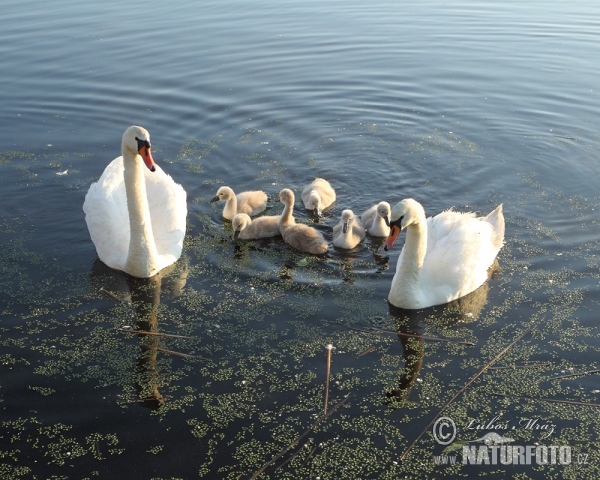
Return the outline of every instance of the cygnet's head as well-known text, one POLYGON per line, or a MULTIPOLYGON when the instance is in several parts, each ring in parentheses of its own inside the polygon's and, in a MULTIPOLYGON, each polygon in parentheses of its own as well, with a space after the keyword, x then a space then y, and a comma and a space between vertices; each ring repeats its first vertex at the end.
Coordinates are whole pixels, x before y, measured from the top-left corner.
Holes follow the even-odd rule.
POLYGON ((347 209, 342 212, 342 229, 343 233, 347 233, 349 226, 352 221, 354 217, 352 210, 347 209))
POLYGON ((135 158, 140 155, 148 169, 153 172, 156 170, 156 166, 151 154, 150 134, 147 130, 140 126, 132 126, 127 128, 122 137, 122 151, 124 158, 135 158), (131 155, 126 155, 128 153, 131 155))
POLYGON ((232 189, 231 188, 226 186, 223 186, 218 189, 216 195, 210 200, 211 204, 213 202, 222 201, 226 201, 233 197, 234 194, 232 189))
POLYGON ((321 209, 322 203, 321 198, 318 192, 314 191, 313 190, 310 194, 307 204, 308 204, 306 209, 311 210, 318 216, 320 216, 322 212, 322 207, 321 209))
POLYGON ((235 242, 238 238, 239 234, 251 223, 251 218, 246 214, 237 214, 232 218, 233 238, 235 242))
POLYGON ((388 202, 382 201, 377 205, 377 209, 376 210, 378 215, 389 222, 389 221, 391 214, 391 210, 390 206, 388 202))
POLYGON ((295 200, 295 197, 293 192, 289 189, 284 189, 280 191, 279 196, 279 201, 283 203, 285 205, 293 205, 295 200))
POLYGON ((422 205, 413 199, 404 199, 395 205, 391 210, 390 221, 389 219, 388 225, 390 228, 390 233, 385 243, 384 249, 387 251, 392 247, 402 229, 407 227, 412 224, 418 223, 425 220, 425 214, 422 205))

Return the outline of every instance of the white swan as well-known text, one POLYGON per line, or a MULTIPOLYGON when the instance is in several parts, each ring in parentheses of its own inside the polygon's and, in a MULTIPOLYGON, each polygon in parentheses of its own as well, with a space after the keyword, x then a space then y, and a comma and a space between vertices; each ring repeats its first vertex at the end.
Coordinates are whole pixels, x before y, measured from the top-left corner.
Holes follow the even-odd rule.
POLYGON ((121 146, 122 156, 115 159, 107 166, 98 182, 92 184, 86 195, 83 208, 88 229, 100 259, 109 267, 123 271, 135 277, 149 278, 180 258, 186 227, 187 206, 185 190, 155 164, 150 152, 150 137, 148 131, 138 126, 131 126, 124 133, 121 146))
POLYGON ((301 194, 301 198, 307 210, 311 210, 318 216, 320 216, 323 210, 332 205, 336 199, 336 193, 327 180, 320 178, 315 178, 315 180, 305 187, 301 194))
POLYGON ((476 218, 475 213, 460 213, 449 210, 427 219, 422 205, 412 199, 405 199, 392 208, 390 223, 391 231, 385 245, 385 251, 391 247, 402 229, 406 228, 406 239, 404 247, 400 254, 388 298, 392 305, 406 309, 419 309, 447 303, 464 296, 475 290, 488 279, 488 271, 503 244, 504 236, 504 219, 501 205, 485 217, 476 218))
POLYGON ((389 235, 390 229, 386 223, 386 219, 389 219, 391 212, 391 208, 388 202, 383 201, 371 207, 362 214, 361 221, 363 225, 372 237, 386 237, 389 235))
POLYGON ((232 221, 232 227, 234 231, 233 237, 234 241, 238 239, 251 239, 271 237, 280 235, 278 224, 280 216, 279 215, 271 216, 264 216, 256 218, 252 220, 249 215, 243 213, 234 215, 232 221))
POLYGON ((352 210, 346 209, 342 213, 340 222, 333 227, 333 245, 340 248, 351 249, 358 245, 365 238, 365 230, 359 219, 354 214, 352 210))
POLYGON ((293 206, 295 201, 295 197, 292 191, 288 189, 282 189, 279 195, 279 199, 284 205, 284 210, 279 220, 279 230, 285 242, 294 248, 303 252, 317 255, 325 253, 328 249, 328 245, 323 236, 318 230, 303 224, 297 224, 293 217, 293 206))
POLYGON ((230 220, 238 213, 245 213, 251 216, 257 215, 265 210, 267 206, 267 195, 262 191, 248 191, 242 192, 236 195, 230 187, 223 186, 218 189, 216 194, 209 202, 226 201, 223 211, 223 218, 230 220))

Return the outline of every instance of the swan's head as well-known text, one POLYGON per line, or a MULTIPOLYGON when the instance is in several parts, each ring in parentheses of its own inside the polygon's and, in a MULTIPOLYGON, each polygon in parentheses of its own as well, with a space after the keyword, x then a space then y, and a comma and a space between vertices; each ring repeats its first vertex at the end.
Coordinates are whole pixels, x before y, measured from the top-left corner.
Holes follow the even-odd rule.
POLYGON ((354 212, 353 214, 352 210, 347 209, 342 212, 342 232, 347 234, 348 228, 354 217, 354 212))
POLYGON ((409 225, 418 223, 425 219, 425 214, 422 205, 413 199, 404 199, 393 207, 389 218, 386 222, 390 228, 390 233, 385 243, 384 250, 389 250, 393 245, 402 229, 408 227, 409 225))
POLYGON ((122 140, 122 151, 124 158, 127 157, 140 155, 148 169, 153 172, 156 170, 156 166, 151 154, 150 136, 148 131, 142 127, 138 126, 131 126, 124 132, 122 140), (130 153, 132 155, 126 155, 126 153, 130 153))
POLYGON ((231 188, 226 186, 221 186, 218 190, 216 194, 210 201, 211 203, 213 202, 222 201, 226 201, 233 197, 234 196, 234 192, 231 188))
POLYGON ((311 210, 318 216, 320 216, 322 211, 322 207, 321 209, 322 203, 321 198, 318 192, 314 191, 313 190, 310 194, 307 204, 307 205, 306 209, 311 210))
POLYGON ((279 196, 279 201, 283 203, 285 205, 293 205, 295 200, 295 197, 293 192, 289 189, 284 189, 280 191, 279 196))
POLYGON ((232 221, 233 235, 233 241, 237 241, 240 232, 244 230, 251 222, 251 218, 246 214, 237 214, 233 217, 232 221))

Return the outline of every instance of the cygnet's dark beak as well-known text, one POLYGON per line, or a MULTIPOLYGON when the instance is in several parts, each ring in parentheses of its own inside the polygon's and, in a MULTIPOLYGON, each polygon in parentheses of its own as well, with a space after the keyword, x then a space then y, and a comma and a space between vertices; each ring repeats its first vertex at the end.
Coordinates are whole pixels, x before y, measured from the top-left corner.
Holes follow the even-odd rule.
POLYGON ((343 227, 342 229, 343 233, 347 233, 348 229, 348 223, 350 222, 346 221, 344 222, 343 223, 343 227))
POLYGON ((383 218, 387 226, 390 227, 390 224, 389 219, 387 215, 383 216, 383 218))
POLYGON ((239 230, 235 230, 233 234, 233 240, 235 243, 238 239, 240 232, 239 230))
POLYGON ((213 197, 210 201, 210 203, 213 203, 219 201, 219 196, 217 195, 213 197))

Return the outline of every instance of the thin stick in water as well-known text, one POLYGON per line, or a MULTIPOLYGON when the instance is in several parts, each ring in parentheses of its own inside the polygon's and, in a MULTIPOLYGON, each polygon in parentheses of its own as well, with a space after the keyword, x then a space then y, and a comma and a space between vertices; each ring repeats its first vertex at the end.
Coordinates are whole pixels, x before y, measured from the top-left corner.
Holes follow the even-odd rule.
POLYGON ((254 480, 268 468, 271 464, 275 462, 280 458, 295 445, 297 444, 313 430, 317 426, 325 420, 342 406, 343 404, 347 402, 351 395, 349 395, 338 403, 334 408, 330 410, 328 414, 322 416, 316 421, 301 435, 289 445, 279 453, 261 467, 249 480, 254 480))
POLYGON ((300 469, 304 468, 304 467, 308 461, 312 456, 316 450, 317 448, 317 446, 315 446, 311 451, 300 467, 300 469))
POLYGON ((576 401, 563 400, 547 398, 535 397, 523 395, 513 395, 498 393, 494 393, 491 395, 512 398, 520 398, 524 399, 555 403, 567 404, 581 406, 586 406, 600 408, 600 404, 594 404, 576 401))
POLYGON ((305 443, 304 447, 303 447, 299 449, 294 453, 286 460, 275 468, 275 472, 276 471, 284 467, 289 463, 300 453, 309 445, 305 443))
POLYGON ((377 346, 373 345, 362 352, 357 356, 360 357, 372 352, 377 348, 375 347, 377 346))
POLYGON ((328 399, 329 390, 330 376, 331 351, 335 348, 330 344, 326 346, 327 352, 327 359, 326 382, 325 396, 324 407, 324 415, 327 415, 328 399))
POLYGON ((552 364, 548 362, 549 363, 539 363, 527 365, 502 366, 493 367, 489 367, 489 370, 496 370, 515 369, 522 369, 540 367, 545 366, 549 366, 552 364))
POLYGON ((105 293, 118 302, 121 303, 122 301, 121 299, 111 292, 107 290, 103 287, 101 287, 100 290, 105 293))
POLYGON ((476 345, 472 342, 445 338, 424 336, 419 334, 413 334, 402 332, 382 329, 371 327, 364 328, 348 327, 353 330, 366 333, 392 334, 407 337, 417 338, 420 340, 429 341, 444 342, 448 342, 473 346, 476 345))
POLYGON ((186 358, 191 358, 196 359, 207 360, 207 358, 200 356, 192 355, 179 352, 166 349, 162 348, 157 348, 156 350, 160 352, 169 354, 186 358))
POLYGON ((190 340, 196 338, 194 337, 186 336, 159 332, 155 332, 140 330, 136 330, 129 328, 117 328, 116 330, 120 332, 137 334, 140 335, 149 335, 156 336, 173 338, 186 339, 190 340))
POLYGON ((583 376, 590 374, 596 373, 600 372, 600 369, 593 369, 595 370, 591 370, 579 373, 569 374, 560 376, 552 377, 547 380, 550 380, 561 379, 574 377, 583 376))

